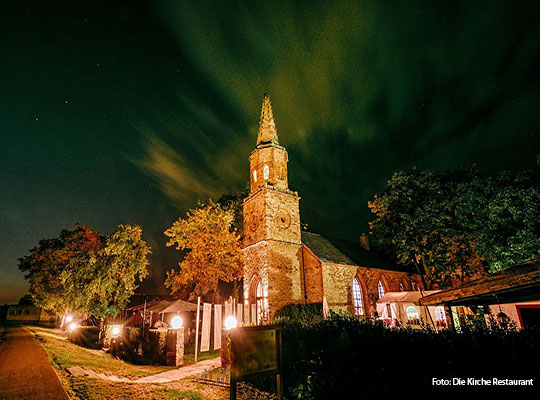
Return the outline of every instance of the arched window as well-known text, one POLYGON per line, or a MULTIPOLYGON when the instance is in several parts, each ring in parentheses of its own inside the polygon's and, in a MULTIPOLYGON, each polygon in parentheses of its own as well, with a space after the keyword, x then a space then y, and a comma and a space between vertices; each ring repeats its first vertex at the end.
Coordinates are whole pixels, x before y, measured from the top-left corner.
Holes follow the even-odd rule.
POLYGON ((378 282, 378 295, 380 300, 383 297, 385 293, 384 287, 380 279, 378 282))
POLYGON ((256 301, 257 319, 258 323, 259 323, 263 322, 264 318, 264 304, 262 284, 260 280, 259 279, 256 289, 256 301))
POLYGON ((362 290, 360 285, 357 279, 355 278, 353 279, 352 288, 353 300, 355 312, 355 315, 364 315, 364 312, 362 296, 362 290))
POLYGON ((437 326, 444 327, 446 326, 446 317, 444 309, 445 308, 441 306, 437 306, 435 309, 436 323, 437 326))
POLYGON ((420 317, 419 312, 417 308, 413 306, 409 306, 406 310, 407 317, 410 324, 420 324, 420 317))

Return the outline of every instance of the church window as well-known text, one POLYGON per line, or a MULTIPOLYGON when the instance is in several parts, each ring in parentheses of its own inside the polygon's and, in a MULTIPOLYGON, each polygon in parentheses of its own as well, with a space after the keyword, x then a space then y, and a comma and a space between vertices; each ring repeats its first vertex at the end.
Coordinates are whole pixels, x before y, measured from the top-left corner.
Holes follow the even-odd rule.
POLYGON ((400 290, 401 291, 405 291, 404 284, 402 283, 399 284, 400 290))
POLYGON ((407 316, 409 323, 414 324, 420 324, 420 317, 419 312, 417 308, 413 306, 409 306, 406 310, 407 316))
POLYGON ((269 167, 266 165, 264 165, 263 170, 263 178, 264 180, 268 180, 269 178, 269 167))
POLYGON ((378 294, 380 300, 384 295, 385 293, 384 287, 381 281, 379 279, 378 284, 378 294))
POLYGON ((364 315, 363 303, 362 296, 362 290, 360 285, 357 279, 355 277, 353 280, 352 287, 353 301, 354 303, 355 315, 364 315))
POLYGON ((264 303, 262 286, 261 281, 259 281, 256 288, 256 300, 257 320, 259 324, 263 321, 264 307, 264 303))
POLYGON ((255 184, 257 181, 257 172, 255 169, 253 172, 253 177, 255 184))

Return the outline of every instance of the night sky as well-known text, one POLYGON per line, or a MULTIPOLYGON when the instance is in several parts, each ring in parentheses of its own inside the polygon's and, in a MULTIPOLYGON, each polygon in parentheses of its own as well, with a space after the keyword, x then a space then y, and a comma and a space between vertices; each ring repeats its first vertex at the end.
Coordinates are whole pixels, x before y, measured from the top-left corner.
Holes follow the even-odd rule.
POLYGON ((301 194, 301 217, 313 232, 354 240, 367 229, 370 214, 366 204, 396 170, 416 166, 440 171, 475 164, 486 175, 504 169, 532 168, 540 151, 540 5, 538 1, 433 2, 429 1, 214 1, 2 1, 0 11, 0 304, 17 301, 28 289, 16 261, 42 238, 57 236, 61 229, 73 229, 78 222, 109 235, 119 223, 140 224, 151 250, 151 276, 142 289, 162 292, 163 272, 178 263, 178 252, 166 248, 164 231, 198 201, 243 189, 248 179, 248 156, 254 146, 263 92, 270 92, 281 144, 289 151, 289 186, 301 194))

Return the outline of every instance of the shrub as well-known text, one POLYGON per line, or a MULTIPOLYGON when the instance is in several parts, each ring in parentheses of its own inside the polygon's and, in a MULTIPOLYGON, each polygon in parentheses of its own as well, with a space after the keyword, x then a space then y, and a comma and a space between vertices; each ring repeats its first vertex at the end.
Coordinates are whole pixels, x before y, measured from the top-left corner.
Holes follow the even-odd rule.
POLYGON ((92 349, 96 349, 100 348, 99 337, 99 328, 95 327, 87 326, 82 326, 72 332, 69 336, 69 340, 74 343, 80 346, 92 349))
MULTIPOLYGON (((492 326, 470 324, 463 326, 459 332, 448 330, 437 332, 430 329, 387 329, 377 320, 360 320, 354 317, 333 315, 329 320, 320 319, 309 324, 292 320, 283 324, 283 377, 286 398, 305 399, 334 399, 338 393, 340 398, 365 398, 371 396, 382 398, 408 398, 416 394, 430 394, 438 398, 455 397, 459 387, 442 387, 432 386, 432 378, 451 379, 455 377, 534 379, 540 382, 540 371, 529 366, 536 365, 540 355, 540 336, 538 331, 506 329, 496 324, 492 326)), ((498 393, 513 387, 483 388, 478 398, 492 390, 498 393)), ((520 387, 520 393, 524 393, 531 388, 520 387)))

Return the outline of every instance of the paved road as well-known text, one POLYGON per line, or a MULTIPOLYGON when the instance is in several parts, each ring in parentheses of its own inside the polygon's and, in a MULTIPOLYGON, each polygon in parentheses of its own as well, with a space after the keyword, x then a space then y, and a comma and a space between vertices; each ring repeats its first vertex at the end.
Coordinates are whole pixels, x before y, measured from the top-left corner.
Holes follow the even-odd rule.
POLYGON ((4 339, 0 344, 0 400, 70 400, 67 395, 46 354, 31 332, 24 328, 14 327, 8 329, 4 339))

